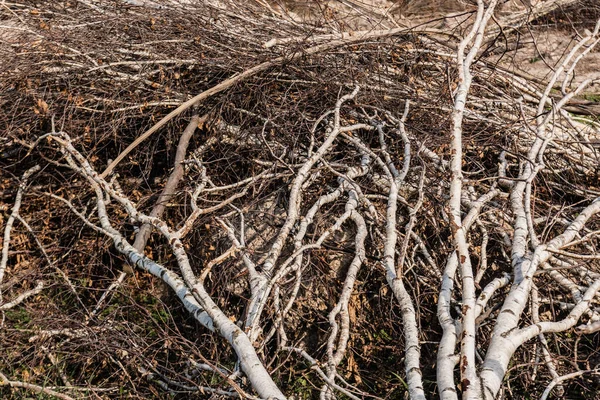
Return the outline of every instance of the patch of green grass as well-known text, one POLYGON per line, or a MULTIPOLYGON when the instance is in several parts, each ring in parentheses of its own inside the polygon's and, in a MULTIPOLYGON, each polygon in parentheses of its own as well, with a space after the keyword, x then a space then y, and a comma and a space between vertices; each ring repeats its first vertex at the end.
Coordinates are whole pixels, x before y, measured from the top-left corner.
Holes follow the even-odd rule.
POLYGON ((592 127, 597 128, 598 124, 599 122, 600 124, 600 117, 593 116, 589 115, 581 115, 570 113, 569 113, 571 117, 575 120, 592 127))
POLYGON ((22 308, 12 309, 5 311, 5 315, 8 321, 9 321, 13 324, 15 328, 20 329, 24 328, 28 325, 31 320, 30 316, 26 310, 22 308))
POLYGON ((404 379, 398 374, 392 371, 390 371, 390 372, 396 380, 404 386, 404 388, 408 390, 408 386, 404 379))
POLYGON ((295 380, 292 385, 292 390, 298 400, 306 400, 311 399, 312 392, 313 388, 312 387, 305 377, 302 376, 295 380))
POLYGON ((105 317, 109 315, 118 310, 119 306, 119 304, 110 304, 101 312, 100 316, 105 317))
POLYGON ((156 309, 152 310, 151 315, 153 319, 161 323, 161 324, 165 324, 169 322, 170 316, 169 314, 165 309, 161 308, 160 309, 156 309))
POLYGON ((600 102, 600 93, 596 93, 592 94, 587 94, 583 95, 583 98, 586 100, 594 102, 600 102))
POLYGON ((142 292, 137 295, 136 300, 143 304, 148 305, 155 305, 158 303, 158 299, 154 296, 153 296, 148 293, 142 292))
POLYGON ((384 341, 388 341, 392 339, 390 335, 383 329, 380 330, 380 331, 374 334, 374 338, 379 341, 379 340, 384 341))

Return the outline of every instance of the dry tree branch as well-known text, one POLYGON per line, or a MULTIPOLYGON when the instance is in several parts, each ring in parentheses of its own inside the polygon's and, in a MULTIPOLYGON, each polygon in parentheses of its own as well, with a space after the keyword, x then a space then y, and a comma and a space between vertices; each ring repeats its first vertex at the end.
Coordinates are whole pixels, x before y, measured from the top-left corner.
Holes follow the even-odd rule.
POLYGON ((25 382, 11 380, 7 378, 4 374, 0 372, 0 378, 2 381, 0 385, 4 385, 9 386, 15 388, 21 388, 29 390, 35 393, 50 395, 62 400, 74 400, 74 398, 65 394, 56 391, 48 388, 33 384, 25 382))
MULTIPOLYGON (((11 213, 6 223, 4 230, 2 253, 2 257, 0 261, 0 283, 2 282, 7 265, 11 238, 11 232, 14 221, 18 216, 21 205, 24 192, 27 186, 27 182, 31 175, 40 170, 40 166, 36 165, 25 172, 22 177, 11 213)), ((2 294, 0 291, 0 303, 2 300, 2 294)))
MULTIPOLYGON (((461 207, 463 179, 462 167, 463 153, 462 126, 467 98, 472 82, 471 66, 481 46, 488 21, 492 17, 497 1, 492 1, 486 5, 483 0, 478 0, 477 14, 470 31, 459 44, 457 52, 458 85, 454 99, 454 107, 452 113, 451 149, 452 155, 450 168, 452 175, 448 206, 451 217, 450 221, 455 250, 447 264, 445 274, 449 279, 453 279, 455 268, 460 267, 462 287, 462 312, 460 350, 459 360, 463 398, 472 399, 481 397, 479 379, 476 368, 475 350, 476 346, 476 300, 474 275, 467 240, 467 229, 463 223, 461 207), (468 53, 464 55, 468 45, 470 47, 468 53)), ((447 294, 440 296, 441 323, 444 328, 444 336, 442 342, 445 347, 439 351, 448 359, 438 364, 438 379, 442 379, 444 386, 440 387, 440 395, 442 399, 453 399, 457 398, 452 377, 455 363, 454 350, 449 348, 455 344, 453 336, 457 335, 455 324, 448 320, 449 314, 446 309, 451 288, 451 282, 441 284, 447 294)))
POLYGON ((28 298, 37 294, 41 292, 44 287, 44 281, 38 281, 34 289, 28 290, 21 294, 11 301, 4 303, 0 305, 0 311, 4 311, 12 308, 18 305, 28 298))
POLYGON ((584 370, 578 371, 568 374, 554 378, 546 388, 539 400, 546 400, 554 388, 559 385, 563 382, 577 377, 585 374, 600 375, 600 369, 595 369, 593 370, 584 370))
MULTIPOLYGON (((597 198, 581 212, 566 228, 562 233, 546 243, 541 243, 534 233, 531 212, 531 185, 536 176, 544 167, 543 158, 544 152, 553 138, 553 132, 547 132, 551 114, 559 112, 570 93, 554 105, 550 114, 544 116, 544 106, 553 84, 577 52, 572 50, 550 80, 539 102, 536 123, 536 137, 531 146, 520 172, 519 179, 512 188, 510 196, 511 206, 514 216, 514 235, 512 243, 513 287, 504 302, 496 321, 491 341, 486 355, 481 374, 485 398, 493 398, 500 388, 502 380, 506 372, 507 365, 517 348, 539 333, 563 331, 572 327, 589 307, 589 303, 598 289, 598 280, 590 285, 581 299, 565 320, 558 322, 541 322, 526 328, 518 329, 519 322, 531 293, 533 276, 538 267, 551 258, 552 252, 575 238, 584 227, 588 220, 600 211, 600 202, 597 198)), ((597 28, 591 36, 597 35, 597 28)), ((587 85, 584 81, 581 86, 587 85)))
POLYGON ((245 333, 231 321, 215 303, 191 270, 188 258, 177 233, 169 228, 165 222, 157 218, 146 216, 137 211, 132 203, 95 172, 88 162, 73 146, 68 135, 59 132, 49 136, 58 142, 72 169, 85 177, 96 193, 97 214, 105 234, 112 239, 117 249, 135 266, 151 273, 162 280, 175 291, 183 304, 200 323, 209 329, 217 332, 228 341, 236 352, 243 370, 257 392, 263 397, 281 399, 286 398, 275 384, 258 357, 251 343, 245 333), (182 277, 161 265, 147 258, 130 244, 125 239, 112 225, 108 216, 104 197, 105 193, 123 206, 131 217, 142 223, 150 223, 168 239, 181 271, 182 277))
MULTIPOLYGON (((206 120, 207 116, 201 118, 197 115, 193 115, 188 125, 181 135, 177 149, 175 159, 174 168, 165 185, 150 214, 150 217, 161 218, 168 202, 172 198, 179 183, 183 176, 184 168, 182 164, 185 159, 187 150, 190 140, 196 129, 199 126, 206 120)), ((148 224, 143 224, 138 231, 133 245, 138 252, 143 253, 152 230, 152 226, 148 224)), ((128 273, 124 270, 118 277, 106 290, 97 303, 93 313, 95 315, 101 310, 109 295, 121 285, 128 273)))

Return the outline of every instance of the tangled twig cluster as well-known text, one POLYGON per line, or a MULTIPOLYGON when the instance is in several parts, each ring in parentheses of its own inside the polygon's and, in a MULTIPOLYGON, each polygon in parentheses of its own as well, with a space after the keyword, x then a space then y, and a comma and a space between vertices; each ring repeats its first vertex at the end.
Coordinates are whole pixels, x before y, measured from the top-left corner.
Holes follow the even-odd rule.
POLYGON ((148 4, 81 1, 56 4, 6 3, 0 28, 0 50, 6 55, 0 80, 5 95, 0 101, 3 184, 6 215, 0 272, 1 341, 19 350, 0 355, 1 384, 64 398, 160 397, 166 392, 182 398, 212 396, 283 399, 290 395, 361 398, 407 393, 412 400, 436 395, 443 399, 513 397, 513 387, 547 398, 551 390, 566 392, 568 379, 592 379, 600 363, 594 347, 600 328, 598 242, 600 202, 597 120, 575 116, 564 109, 594 81, 569 85, 579 62, 595 50, 600 37, 597 23, 577 39, 542 86, 491 61, 504 47, 490 31, 497 1, 482 1, 446 33, 430 25, 331 34, 327 24, 297 22, 269 7, 217 2, 148 4), (541 375, 548 388, 534 386, 541 375))

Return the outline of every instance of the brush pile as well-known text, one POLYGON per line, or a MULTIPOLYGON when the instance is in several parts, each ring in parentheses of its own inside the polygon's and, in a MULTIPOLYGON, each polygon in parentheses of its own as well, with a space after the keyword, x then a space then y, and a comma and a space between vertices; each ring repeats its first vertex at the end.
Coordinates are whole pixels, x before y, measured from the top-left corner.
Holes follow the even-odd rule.
POLYGON ((584 16, 567 7, 527 21, 532 26, 561 25, 569 14, 579 34, 544 81, 519 74, 497 61, 515 48, 521 28, 514 24, 498 31, 491 21, 487 30, 465 42, 476 21, 476 5, 451 18, 411 27, 332 33, 329 13, 309 22, 298 21, 262 2, 168 1, 6 1, 0 7, 0 224, 4 234, 0 272, 0 397, 10 399, 37 392, 65 399, 168 398, 334 398, 338 396, 418 399, 482 391, 479 398, 539 396, 548 388, 569 398, 597 396, 600 361, 600 257, 600 122, 596 116, 570 112, 596 82, 573 83, 578 61, 595 53, 599 36, 592 6, 584 16))

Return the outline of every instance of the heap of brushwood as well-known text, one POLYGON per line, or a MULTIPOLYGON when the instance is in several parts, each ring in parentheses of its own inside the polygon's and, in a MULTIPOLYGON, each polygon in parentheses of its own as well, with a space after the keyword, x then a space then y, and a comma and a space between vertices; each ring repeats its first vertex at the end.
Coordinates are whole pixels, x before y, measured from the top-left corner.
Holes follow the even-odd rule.
MULTIPOLYGON (((405 307, 399 307, 386 267, 391 180, 398 183, 395 259, 398 277, 412 300, 420 345, 420 366, 425 392, 437 395, 436 364, 442 331, 438 314, 442 277, 455 245, 451 211, 453 110, 459 73, 456 64, 457 45, 469 29, 468 10, 464 22, 443 31, 438 22, 413 28, 376 29, 352 35, 333 34, 327 17, 304 24, 270 8, 241 2, 181 2, 69 1, 12 1, 0 5, 0 223, 4 236, 1 272, 0 397, 20 399, 27 390, 73 398, 193 398, 249 396, 258 390, 239 363, 235 348, 188 310, 177 294, 127 256, 101 218, 104 211, 118 237, 141 246, 140 254, 177 274, 185 274, 171 236, 161 234, 158 224, 140 240, 144 222, 135 212, 153 215, 178 232, 191 269, 219 310, 248 335, 260 360, 280 390, 299 399, 343 395, 400 398, 406 391, 405 307), (255 280, 278 278, 262 300, 255 299, 255 280), (176 168, 179 180, 165 191, 176 168), (272 269, 267 265, 282 237, 272 269), (300 213, 289 228, 290 209, 300 213)), ((483 358, 497 317, 516 279, 511 241, 515 234, 512 189, 521 182, 527 162, 537 168, 526 195, 531 249, 561 234, 600 194, 600 125, 595 116, 578 116, 555 107, 562 97, 560 81, 550 87, 542 117, 552 114, 544 131, 551 133, 538 160, 526 159, 538 139, 539 104, 548 83, 518 75, 492 61, 513 47, 520 27, 496 33, 493 23, 471 68, 473 78, 462 123, 462 207, 467 213, 485 193, 495 193, 484 204, 467 235, 477 294, 492 282, 498 285, 477 320, 478 357, 483 358)), ((506 398, 519 398, 521 392, 539 396, 554 378, 576 371, 593 371, 558 384, 567 397, 597 396, 600 336, 596 331, 600 302, 594 297, 574 329, 538 336, 517 349, 501 387, 506 398)), ((600 219, 591 217, 571 247, 557 249, 535 274, 532 300, 521 315, 523 325, 566 318, 600 275, 598 255, 600 219)), ((593 10, 584 15, 566 7, 528 23, 566 28, 565 14, 579 31, 594 30, 593 10)), ((456 274, 447 313, 454 318, 461 316, 462 276, 456 274)))

